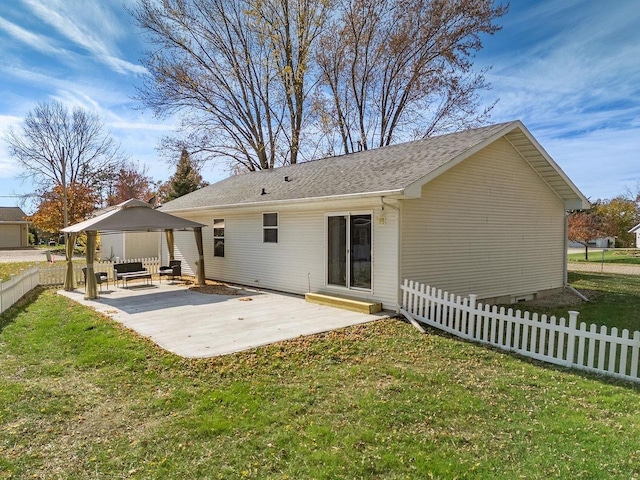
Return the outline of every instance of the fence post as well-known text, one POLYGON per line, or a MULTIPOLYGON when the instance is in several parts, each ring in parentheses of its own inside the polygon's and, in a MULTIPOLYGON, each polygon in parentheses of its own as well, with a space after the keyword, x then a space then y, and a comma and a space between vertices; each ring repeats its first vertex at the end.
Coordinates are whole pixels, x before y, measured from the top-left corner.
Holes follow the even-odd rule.
POLYGON ((405 279, 403 283, 403 288, 401 288, 403 297, 402 300, 402 307, 406 312, 407 308, 407 293, 408 283, 408 279, 405 279))
POLYGON ((473 294, 469 294, 469 305, 470 309, 469 314, 467 318, 467 325, 465 331, 469 339, 473 337, 476 315, 476 305, 477 295, 473 294))
POLYGON ((0 313, 4 312, 3 305, 3 298, 4 296, 2 292, 3 292, 3 281, 4 280, 0 279, 0 313))
POLYGON ((567 340, 567 356, 566 358, 568 366, 572 366, 575 362, 574 361, 574 356, 575 340, 577 325, 577 318, 580 312, 576 311, 569 311, 569 332, 567 340))

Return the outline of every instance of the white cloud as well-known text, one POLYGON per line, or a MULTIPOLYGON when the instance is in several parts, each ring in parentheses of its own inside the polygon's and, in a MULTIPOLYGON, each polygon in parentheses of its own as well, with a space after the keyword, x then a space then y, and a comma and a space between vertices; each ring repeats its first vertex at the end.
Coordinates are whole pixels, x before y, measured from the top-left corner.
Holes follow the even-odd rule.
POLYGON ((46 23, 53 27, 58 33, 77 45, 88 51, 99 61, 118 73, 140 73, 145 71, 142 67, 121 58, 116 43, 125 33, 118 20, 108 8, 100 2, 81 0, 50 0, 45 3, 38 0, 24 0, 33 13, 46 23))
POLYGON ((519 30, 525 38, 542 34, 547 38, 533 43, 518 51, 505 46, 505 53, 488 59, 495 67, 487 76, 500 98, 494 115, 501 118, 513 118, 514 112, 520 117, 525 116, 531 121, 545 122, 554 119, 585 126, 597 127, 602 121, 634 122, 640 112, 637 87, 640 83, 640 72, 637 61, 640 56, 640 30, 631 27, 640 23, 640 9, 632 2, 616 2, 615 8, 603 9, 588 2, 539 2, 526 14, 515 18, 515 22, 505 24, 505 29, 519 30), (608 112, 608 117, 598 114, 602 111, 608 112))
POLYGON ((640 163, 635 160, 640 150, 640 127, 626 129, 603 129, 591 131, 571 138, 561 138, 547 135, 552 132, 542 133, 534 132, 537 138, 549 153, 583 192, 588 197, 592 199, 601 198, 611 198, 624 193, 627 188, 632 188, 640 178, 640 163))
POLYGON ((494 88, 485 95, 488 100, 500 98, 491 116, 495 122, 520 118, 583 192, 591 198, 606 198, 621 194, 640 179, 638 156, 640 149, 640 69, 637 62, 640 57, 640 10, 634 1, 618 1, 604 8, 601 3, 584 0, 570 0, 564 1, 545 0, 537 2, 511 4, 512 10, 503 20, 504 29, 488 42, 489 48, 479 54, 479 66, 494 65, 486 76, 494 88))
POLYGON ((31 47, 36 50, 45 53, 59 55, 65 55, 68 53, 63 49, 54 47, 52 44, 52 40, 44 36, 37 34, 31 32, 1 17, 0 18, 0 29, 6 32, 16 40, 31 47))
MULTIPOLYGON (((18 128, 20 125, 23 119, 19 117, 10 115, 0 115, 0 178, 5 179, 9 179, 14 177, 20 173, 18 168, 13 159, 9 155, 7 146, 4 142, 4 137, 10 128, 18 128)), ((5 181, 0 189, 3 192, 8 193, 8 189, 4 187, 5 181)))

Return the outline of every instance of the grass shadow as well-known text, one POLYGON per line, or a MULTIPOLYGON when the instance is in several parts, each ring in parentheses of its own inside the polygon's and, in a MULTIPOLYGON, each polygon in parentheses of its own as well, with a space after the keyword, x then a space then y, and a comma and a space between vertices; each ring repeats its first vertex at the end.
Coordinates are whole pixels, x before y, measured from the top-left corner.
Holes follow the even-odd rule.
POLYGON ((13 323, 17 317, 26 311, 31 304, 38 300, 42 293, 49 289, 49 288, 42 286, 37 286, 28 292, 13 305, 0 315, 0 333, 3 333, 5 327, 13 323))

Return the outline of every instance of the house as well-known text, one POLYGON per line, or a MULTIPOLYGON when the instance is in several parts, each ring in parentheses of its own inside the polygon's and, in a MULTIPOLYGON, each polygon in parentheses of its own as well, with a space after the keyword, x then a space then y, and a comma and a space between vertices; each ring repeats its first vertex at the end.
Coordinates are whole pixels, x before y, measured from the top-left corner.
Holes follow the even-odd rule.
POLYGON ((159 255, 161 232, 100 232, 100 259, 105 260, 118 260, 144 258, 156 257, 159 255))
MULTIPOLYGON (((161 232, 146 232, 100 231, 99 256, 101 260, 119 261, 120 260, 158 257, 160 253, 160 244, 161 232)), ((94 211, 92 215, 93 218, 97 217, 120 207, 120 205, 114 205, 94 211)))
POLYGON ((28 247, 28 226, 30 222, 26 221, 26 216, 20 207, 0 207, 0 248, 19 248, 28 247))
MULTIPOLYGON (((591 240, 587 243, 590 248, 615 248, 615 237, 602 237, 591 240)), ((584 248, 583 244, 578 242, 568 241, 568 248, 584 248)))
POLYGON ((640 224, 638 224, 631 229, 630 228, 629 233, 635 233, 636 237, 636 243, 635 241, 636 248, 640 248, 640 224))
MULTIPOLYGON (((317 292, 354 297, 382 303, 385 309, 395 310, 401 302, 399 284, 406 278, 464 295, 472 292, 485 301, 513 302, 557 291, 566 285, 566 210, 589 208, 588 201, 519 120, 407 143, 226 178, 219 182, 165 204, 162 210, 209 226, 203 230, 206 277, 298 294, 317 292)), ((189 237, 176 235, 176 258, 183 259, 183 272, 193 269, 197 256, 189 237)))

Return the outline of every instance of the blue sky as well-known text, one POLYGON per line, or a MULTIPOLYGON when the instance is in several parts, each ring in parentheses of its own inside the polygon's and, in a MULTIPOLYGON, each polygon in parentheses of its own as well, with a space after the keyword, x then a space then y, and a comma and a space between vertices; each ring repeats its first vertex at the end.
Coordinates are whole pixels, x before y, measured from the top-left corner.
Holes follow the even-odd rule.
MULTIPOLYGON (((493 66, 486 76, 493 88, 481 95, 487 103, 499 99, 490 119, 494 122, 521 119, 547 151, 589 199, 610 198, 636 186, 640 180, 640 12, 636 0, 597 1, 593 0, 512 0, 510 11, 500 22, 504 28, 492 37, 484 37, 485 48, 476 56, 477 68, 493 66)), ((135 0, 2 0, 0 4, 0 43, 3 57, 0 66, 0 138, 9 126, 19 126, 22 119, 40 101, 61 100, 70 107, 81 106, 100 114, 109 130, 133 160, 148 167, 148 173, 156 180, 165 180, 175 171, 156 152, 157 139, 173 131, 174 121, 156 119, 132 98, 143 70, 138 61, 147 47, 124 8, 135 0)), ((0 205, 15 205, 17 200, 6 195, 30 192, 32 186, 17 179, 19 172, 7 152, 5 144, 0 139, 0 205)), ((221 165, 203 169, 203 175, 210 183, 228 175, 221 165)))

